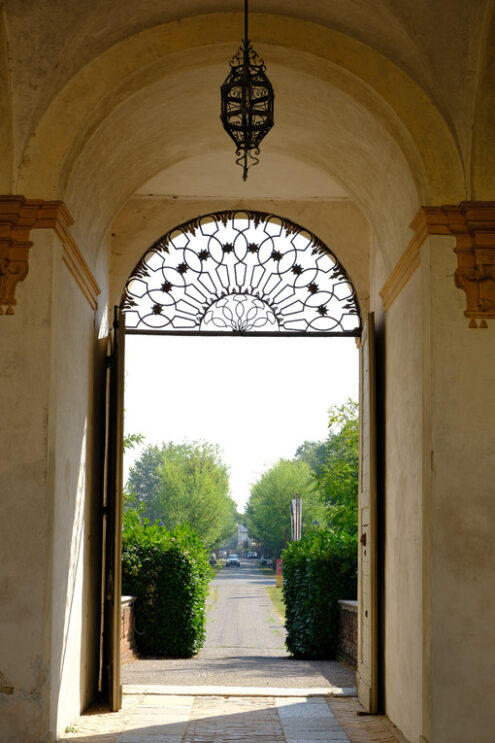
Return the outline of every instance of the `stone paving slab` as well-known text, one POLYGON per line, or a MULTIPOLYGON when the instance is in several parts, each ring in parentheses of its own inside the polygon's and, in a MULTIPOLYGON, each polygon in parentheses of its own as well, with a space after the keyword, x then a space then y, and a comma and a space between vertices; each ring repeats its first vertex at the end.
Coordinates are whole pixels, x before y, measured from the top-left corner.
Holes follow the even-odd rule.
POLYGON ((348 738, 323 697, 310 698, 302 697, 298 697, 290 699, 277 699, 276 703, 279 716, 287 743, 319 743, 333 741, 338 741, 342 743, 350 743, 348 738))
POLYGON ((285 743, 285 738, 273 697, 258 698, 234 697, 198 697, 195 701, 183 743, 285 743))
POLYGON ((125 733, 117 738, 116 743, 182 743, 183 737, 182 735, 152 735, 136 733, 125 733))
POLYGON ((59 743, 74 741, 78 743, 324 743, 408 743, 385 716, 367 716, 356 698, 331 696, 301 696, 300 688, 297 696, 279 696, 251 697, 232 695, 209 695, 198 696, 174 694, 124 694, 122 711, 110 713, 97 706, 73 722, 72 730, 59 739, 59 743))

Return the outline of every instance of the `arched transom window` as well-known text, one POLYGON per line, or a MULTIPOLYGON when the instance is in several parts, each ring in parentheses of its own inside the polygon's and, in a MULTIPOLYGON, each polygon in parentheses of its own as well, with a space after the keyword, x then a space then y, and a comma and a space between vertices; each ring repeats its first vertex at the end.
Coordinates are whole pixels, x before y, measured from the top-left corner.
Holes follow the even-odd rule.
POLYGON ((127 332, 145 332, 169 334, 224 334, 342 335, 357 336, 361 331, 361 320, 355 291, 345 271, 331 251, 311 233, 290 221, 273 215, 250 211, 229 211, 209 214, 181 225, 160 238, 145 254, 134 270, 125 287, 123 307, 127 332))

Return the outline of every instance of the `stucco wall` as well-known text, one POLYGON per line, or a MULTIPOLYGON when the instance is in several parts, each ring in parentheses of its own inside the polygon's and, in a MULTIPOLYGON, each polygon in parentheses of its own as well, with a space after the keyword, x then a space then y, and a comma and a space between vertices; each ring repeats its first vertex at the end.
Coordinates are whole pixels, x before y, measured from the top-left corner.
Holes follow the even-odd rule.
POLYGON ((493 671, 495 612, 495 553, 493 547, 493 529, 495 521, 495 423, 493 403, 493 377, 495 366, 495 321, 488 321, 488 329, 470 329, 464 314, 464 293, 454 286, 453 277, 457 261, 452 249, 453 238, 430 238, 428 251, 431 268, 431 324, 432 464, 431 502, 432 518, 432 722, 431 743, 460 743, 467 740, 479 743, 493 743, 495 727, 495 707, 491 702, 495 694, 495 683, 493 671))
POLYGON ((30 262, 31 285, 28 289, 27 280, 18 289, 18 304, 13 317, 4 317, 0 337, 0 389, 2 420, 0 431, 1 470, 0 525, 0 592, 2 599, 0 644, 0 737, 3 743, 39 742, 44 723, 42 716, 47 708, 49 623, 50 617, 47 588, 51 580, 51 521, 47 462, 49 418, 50 355, 52 331, 52 271, 53 249, 49 235, 40 236, 38 251, 32 248, 30 262))
POLYGON ((387 419, 385 449, 386 463, 385 496, 385 620, 384 635, 385 709, 390 718, 412 742, 418 741, 421 730, 422 688, 422 538, 421 534, 422 512, 422 330, 421 303, 421 273, 417 271, 386 315, 386 413, 387 419))
POLYGON ((0 528, 2 611, 2 630, 0 637, 0 738, 3 743, 52 741, 94 696, 96 671, 98 592, 98 464, 93 430, 99 399, 94 385, 96 358, 102 355, 95 337, 95 314, 62 260, 62 244, 50 230, 34 230, 28 278, 18 288, 18 305, 14 316, 3 318, 0 364, 3 423, 0 442, 2 454, 2 488, 0 528))
POLYGON ((51 379, 53 403, 51 424, 53 428, 52 445, 49 452, 53 492, 53 563, 51 669, 51 712, 50 729, 60 732, 90 701, 94 692, 96 657, 98 577, 91 569, 94 565, 92 557, 98 555, 98 496, 92 474, 95 465, 93 453, 93 386, 95 359, 95 314, 60 258, 55 266, 54 341, 61 352, 53 358, 51 379))

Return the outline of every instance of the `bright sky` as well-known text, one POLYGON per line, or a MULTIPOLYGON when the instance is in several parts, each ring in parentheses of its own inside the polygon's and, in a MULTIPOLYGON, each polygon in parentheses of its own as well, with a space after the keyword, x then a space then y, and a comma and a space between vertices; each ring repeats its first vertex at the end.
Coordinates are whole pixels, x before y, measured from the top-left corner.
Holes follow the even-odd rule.
MULTIPOLYGON (((358 399, 358 353, 354 338, 321 338, 185 337, 149 336, 126 336, 125 433, 142 433, 145 437, 144 445, 172 441, 176 442, 202 440, 220 445, 223 460, 230 470, 231 495, 242 511, 249 497, 249 488, 263 472, 281 458, 292 458, 298 446, 306 440, 321 440, 327 436, 328 408, 334 404, 340 404, 349 398, 358 399)), ((141 449, 137 448, 125 456, 125 477, 141 449)))

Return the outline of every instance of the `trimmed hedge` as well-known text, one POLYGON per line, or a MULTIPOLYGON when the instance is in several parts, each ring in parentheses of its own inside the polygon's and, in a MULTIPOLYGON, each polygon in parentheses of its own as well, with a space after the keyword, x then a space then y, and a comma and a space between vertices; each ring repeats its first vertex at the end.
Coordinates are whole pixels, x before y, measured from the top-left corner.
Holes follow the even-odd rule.
POLYGON ((127 523, 123 533, 123 593, 136 596, 135 612, 136 639, 139 652, 145 655, 186 658, 196 654, 205 642, 205 610, 209 579, 214 575, 208 562, 209 554, 198 536, 187 526, 179 526, 172 533, 157 525, 141 524, 137 517, 132 524, 127 523))
POLYGON ((357 589, 357 540, 345 534, 336 534, 327 530, 319 530, 307 535, 284 550, 283 555, 283 572, 284 576, 283 593, 286 610, 286 621, 285 626, 287 631, 286 646, 293 657, 306 659, 326 659, 335 658, 338 641, 338 600, 343 599, 355 599, 357 589))

